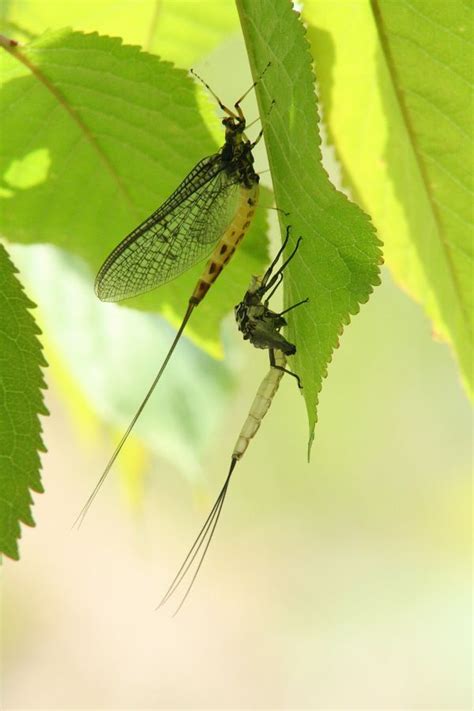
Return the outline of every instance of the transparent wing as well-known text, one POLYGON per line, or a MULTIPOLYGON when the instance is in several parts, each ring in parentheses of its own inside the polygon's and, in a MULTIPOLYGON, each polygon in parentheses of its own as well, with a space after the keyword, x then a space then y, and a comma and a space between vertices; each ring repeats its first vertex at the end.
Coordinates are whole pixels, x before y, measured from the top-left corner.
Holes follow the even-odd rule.
POLYGON ((239 203, 239 182, 235 175, 231 176, 223 170, 220 154, 216 154, 201 161, 167 200, 155 212, 133 231, 116 247, 103 264, 96 278, 95 291, 102 301, 117 301, 146 292, 173 279, 209 254, 233 219, 239 203))

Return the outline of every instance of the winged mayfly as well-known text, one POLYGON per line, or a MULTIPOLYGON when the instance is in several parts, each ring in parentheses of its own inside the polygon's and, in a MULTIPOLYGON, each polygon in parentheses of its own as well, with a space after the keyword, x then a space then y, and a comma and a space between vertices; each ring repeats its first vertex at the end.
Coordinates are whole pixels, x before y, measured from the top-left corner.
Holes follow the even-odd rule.
POLYGON ((222 123, 225 129, 224 144, 218 152, 200 161, 167 200, 151 215, 120 242, 106 259, 99 271, 95 283, 96 294, 103 301, 114 302, 144 293, 168 282, 210 255, 204 271, 196 284, 180 326, 165 358, 147 393, 114 451, 96 485, 75 522, 79 526, 153 392, 169 361, 191 316, 234 253, 249 228, 256 209, 259 195, 259 177, 253 168, 254 159, 252 151, 262 136, 262 130, 252 143, 245 134, 246 120, 240 104, 261 79, 258 79, 234 105, 234 110, 227 108, 207 84, 203 82, 225 114, 222 123))
POLYGON ((250 285, 242 300, 234 309, 238 327, 244 338, 257 348, 269 349, 270 369, 260 385, 235 445, 226 479, 213 507, 180 568, 162 599, 158 607, 165 604, 190 574, 191 580, 174 615, 180 610, 186 599, 200 570, 216 528, 226 496, 231 477, 237 463, 243 456, 251 440, 256 434, 278 388, 283 374, 288 373, 296 379, 300 390, 302 386, 299 376, 286 368, 287 357, 296 354, 296 346, 288 341, 279 331, 287 324, 284 315, 309 300, 305 299, 277 313, 269 309, 269 301, 283 280, 283 272, 298 250, 302 237, 298 239, 292 252, 277 271, 273 272, 289 241, 290 227, 287 227, 285 239, 273 262, 262 277, 252 277, 250 285), (197 558, 195 569, 191 576, 191 569, 197 558))

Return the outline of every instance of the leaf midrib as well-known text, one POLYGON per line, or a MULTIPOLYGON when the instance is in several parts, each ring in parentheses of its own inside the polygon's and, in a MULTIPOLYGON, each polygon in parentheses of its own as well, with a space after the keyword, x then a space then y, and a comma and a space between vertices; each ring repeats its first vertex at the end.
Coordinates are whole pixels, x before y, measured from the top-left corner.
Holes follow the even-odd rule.
POLYGON ((85 138, 109 172, 130 208, 133 210, 135 206, 124 182, 106 153, 102 148, 83 119, 62 93, 43 73, 40 68, 32 62, 17 48, 12 48, 2 47, 12 56, 24 65, 52 95, 72 119, 83 134, 85 138))

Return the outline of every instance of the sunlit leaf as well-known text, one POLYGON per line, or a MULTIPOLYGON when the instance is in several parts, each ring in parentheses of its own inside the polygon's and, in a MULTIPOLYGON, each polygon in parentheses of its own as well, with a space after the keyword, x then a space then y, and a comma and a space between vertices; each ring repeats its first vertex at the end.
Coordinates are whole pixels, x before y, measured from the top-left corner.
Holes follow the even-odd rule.
POLYGON ((433 323, 433 331, 453 346, 466 387, 472 390, 472 317, 473 313, 472 244, 472 101, 472 7, 460 0, 445 2, 414 0, 410 2, 349 2, 342 13, 340 4, 324 0, 308 0, 305 4, 305 18, 314 28, 309 30, 314 58, 319 68, 319 85, 330 137, 341 161, 345 180, 372 216, 385 245, 386 260, 398 283, 422 304, 433 323))
POLYGON ((89 32, 93 31, 122 38, 125 43, 141 45, 143 49, 156 54, 184 68, 188 68, 211 51, 230 33, 238 30, 238 19, 234 4, 220 0, 202 0, 195 2, 188 0, 174 0, 170 2, 158 2, 154 0, 141 0, 135 3, 128 0, 69 0, 65 2, 46 2, 42 0, 9 0, 2 11, 1 21, 2 33, 21 41, 28 41, 48 30, 56 30, 66 26, 73 26, 75 30, 89 32))
POLYGON ((367 215, 332 186, 322 165, 316 101, 309 48, 302 22, 286 0, 239 0, 238 5, 254 77, 258 76, 271 60, 271 65, 258 85, 257 90, 277 206, 290 214, 283 219, 292 227, 292 246, 298 236, 304 237, 300 249, 288 268, 285 281, 285 302, 287 307, 308 297, 310 302, 289 313, 289 337, 297 346, 295 366, 303 381, 303 392, 308 413, 311 440, 316 420, 318 393, 343 327, 368 299, 374 285, 379 284, 380 243, 367 215))

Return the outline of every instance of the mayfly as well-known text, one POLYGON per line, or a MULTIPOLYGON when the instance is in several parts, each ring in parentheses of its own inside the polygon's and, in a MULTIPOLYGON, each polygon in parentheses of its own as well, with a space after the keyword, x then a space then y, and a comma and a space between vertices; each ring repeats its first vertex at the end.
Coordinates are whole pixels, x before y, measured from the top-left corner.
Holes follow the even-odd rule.
POLYGON ((290 374, 297 380, 298 386, 302 388, 299 376, 286 368, 287 357, 296 354, 296 347, 280 333, 281 328, 286 325, 285 314, 309 300, 301 301, 278 313, 269 309, 269 301, 282 281, 285 268, 297 252, 302 238, 298 238, 296 245, 290 255, 277 271, 273 272, 289 240, 290 227, 287 227, 286 236, 281 248, 263 277, 253 277, 249 287, 242 300, 235 308, 235 314, 238 327, 244 338, 258 348, 269 349, 270 369, 260 385, 244 424, 238 437, 232 454, 229 470, 223 486, 212 509, 181 566, 158 607, 164 605, 183 583, 194 562, 198 557, 194 572, 175 614, 180 610, 186 599, 200 570, 217 525, 225 499, 232 474, 237 463, 243 456, 251 440, 255 435, 270 406, 284 373, 290 374))
POLYGON ((162 375, 191 316, 233 254, 248 230, 256 209, 259 193, 259 177, 253 167, 254 159, 252 151, 262 136, 262 130, 252 143, 245 134, 246 121, 241 104, 260 79, 234 104, 234 110, 227 108, 208 85, 203 82, 226 116, 221 120, 226 132, 224 144, 218 152, 200 161, 167 200, 150 216, 136 228, 111 252, 98 272, 95 284, 96 295, 103 301, 118 301, 143 293, 168 282, 206 257, 211 255, 189 299, 187 308, 180 326, 165 358, 147 393, 108 462, 95 487, 75 522, 80 525, 100 488, 162 375))

